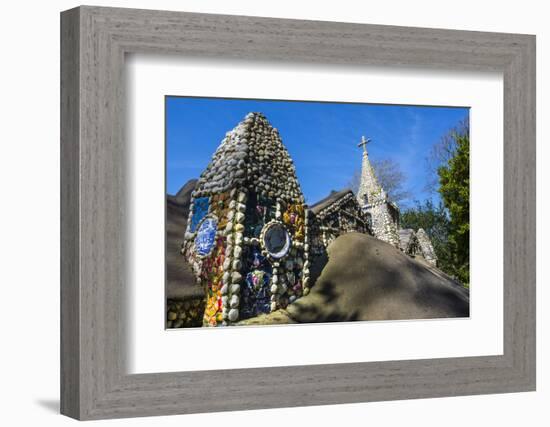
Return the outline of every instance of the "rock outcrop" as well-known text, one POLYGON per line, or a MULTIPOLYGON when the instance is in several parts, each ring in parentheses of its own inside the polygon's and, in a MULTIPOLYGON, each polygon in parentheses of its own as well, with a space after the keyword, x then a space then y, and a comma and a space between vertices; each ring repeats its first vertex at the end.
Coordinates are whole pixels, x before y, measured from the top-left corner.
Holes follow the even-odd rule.
POLYGON ((241 322, 241 324, 272 324, 380 320, 423 319, 469 317, 469 291, 444 273, 424 263, 411 258, 392 246, 366 234, 356 233, 348 233, 337 238, 328 248, 328 259, 319 276, 309 295, 301 299, 283 311, 241 322))

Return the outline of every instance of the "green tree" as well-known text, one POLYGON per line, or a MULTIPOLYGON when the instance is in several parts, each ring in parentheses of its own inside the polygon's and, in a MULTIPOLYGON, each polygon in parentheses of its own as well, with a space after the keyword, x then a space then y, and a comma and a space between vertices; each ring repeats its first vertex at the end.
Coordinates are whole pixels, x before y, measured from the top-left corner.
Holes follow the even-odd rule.
POLYGON ((454 268, 454 275, 465 285, 469 285, 469 232, 470 228, 469 209, 469 131, 467 127, 461 131, 452 131, 452 137, 456 145, 448 162, 437 169, 439 180, 439 192, 445 206, 449 213, 450 222, 449 227, 449 248, 454 268))
POLYGON ((456 275, 449 246, 449 235, 450 223, 446 208, 441 202, 436 206, 432 201, 428 199, 423 204, 417 201, 414 207, 408 209, 402 212, 400 217, 401 227, 404 229, 410 228, 416 231, 420 228, 424 229, 430 238, 435 252, 438 259, 438 267, 443 271, 452 276, 456 275))

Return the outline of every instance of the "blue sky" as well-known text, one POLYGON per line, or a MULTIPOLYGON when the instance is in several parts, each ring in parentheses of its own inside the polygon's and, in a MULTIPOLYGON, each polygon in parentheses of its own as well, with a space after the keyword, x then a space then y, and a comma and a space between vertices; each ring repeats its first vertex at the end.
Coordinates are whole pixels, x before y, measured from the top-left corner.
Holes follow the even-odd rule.
POLYGON ((189 179, 197 178, 205 167, 227 131, 231 130, 251 111, 262 112, 279 133, 295 164, 299 181, 308 204, 312 204, 329 194, 331 190, 339 190, 347 187, 355 171, 361 167, 361 150, 356 146, 363 135, 373 140, 367 147, 371 159, 393 159, 399 164, 406 178, 405 187, 412 192, 414 199, 422 201, 431 196, 425 192, 427 176, 425 159, 432 146, 438 142, 442 136, 468 116, 468 108, 387 105, 311 102, 177 97, 166 97, 166 150, 167 194, 175 194, 189 179))

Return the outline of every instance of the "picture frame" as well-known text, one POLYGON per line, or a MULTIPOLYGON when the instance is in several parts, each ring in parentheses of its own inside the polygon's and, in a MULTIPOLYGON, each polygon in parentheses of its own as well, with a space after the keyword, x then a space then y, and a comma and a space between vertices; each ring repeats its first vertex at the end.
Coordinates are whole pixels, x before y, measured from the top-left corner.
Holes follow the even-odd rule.
POLYGON ((536 261, 535 188, 535 36, 525 35, 264 18, 82 6, 61 13, 61 413, 80 420, 269 408, 526 391, 536 390, 535 265, 536 261), (127 160, 125 156, 124 61, 128 53, 173 54, 182 56, 274 60, 350 66, 365 65, 502 72, 504 81, 504 258, 503 355, 489 356, 240 369, 142 374, 126 374, 125 284, 129 269, 126 259, 125 193, 127 160))

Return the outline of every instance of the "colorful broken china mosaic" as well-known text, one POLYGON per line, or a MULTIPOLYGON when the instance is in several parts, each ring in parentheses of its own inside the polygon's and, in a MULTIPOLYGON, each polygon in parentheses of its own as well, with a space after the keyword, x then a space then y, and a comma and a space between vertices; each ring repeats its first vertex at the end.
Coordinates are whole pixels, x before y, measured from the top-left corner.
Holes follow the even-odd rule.
POLYGON ((283 221, 287 228, 292 231, 296 240, 303 241, 305 234, 305 210, 303 204, 292 204, 288 206, 283 215, 283 221))
POLYGON ((222 279, 224 270, 223 266, 225 259, 225 247, 223 237, 217 237, 215 246, 210 255, 202 260, 202 266, 200 274, 201 283, 204 283, 206 294, 206 307, 204 313, 204 324, 208 326, 216 326, 222 323, 223 319, 222 310, 222 294, 221 290, 223 283, 222 279))
POLYGON ((199 256, 207 256, 211 251, 214 245, 216 236, 217 226, 217 219, 213 217, 206 217, 200 225, 197 232, 197 236, 195 238, 195 250, 199 256))
POLYGON ((208 213, 209 205, 209 197, 201 197, 194 200, 193 207, 193 213, 191 217, 189 228, 189 232, 195 232, 199 224, 208 213))
POLYGON ((250 192, 245 214, 246 215, 245 224, 245 236, 259 238, 262 230, 265 225, 266 224, 275 218, 276 212, 276 208, 275 201, 264 196, 259 195, 255 192, 250 192))
POLYGON ((263 313, 269 313, 271 309, 271 294, 269 285, 272 277, 272 269, 271 265, 261 253, 258 248, 254 247, 247 250, 245 257, 245 263, 249 270, 245 280, 245 285, 241 293, 242 303, 241 318, 248 318, 256 316, 263 313))
POLYGON ((225 192, 212 196, 210 201, 211 205, 211 213, 215 215, 218 219, 218 229, 221 230, 225 228, 227 223, 230 219, 228 217, 229 211, 230 213, 229 206, 230 200, 229 193, 225 192))

